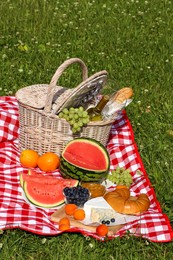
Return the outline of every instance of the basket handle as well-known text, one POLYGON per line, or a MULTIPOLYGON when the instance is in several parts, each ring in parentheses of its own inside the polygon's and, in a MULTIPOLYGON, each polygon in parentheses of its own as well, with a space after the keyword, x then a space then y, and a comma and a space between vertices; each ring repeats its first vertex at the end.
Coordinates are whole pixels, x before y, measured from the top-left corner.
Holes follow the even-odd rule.
POLYGON ((62 63, 58 68, 52 78, 48 88, 47 96, 45 104, 44 112, 49 113, 51 110, 54 93, 54 89, 58 80, 64 71, 67 67, 74 63, 79 63, 80 66, 82 70, 82 78, 84 82, 88 77, 88 71, 87 67, 83 61, 81 59, 77 58, 71 58, 62 63))

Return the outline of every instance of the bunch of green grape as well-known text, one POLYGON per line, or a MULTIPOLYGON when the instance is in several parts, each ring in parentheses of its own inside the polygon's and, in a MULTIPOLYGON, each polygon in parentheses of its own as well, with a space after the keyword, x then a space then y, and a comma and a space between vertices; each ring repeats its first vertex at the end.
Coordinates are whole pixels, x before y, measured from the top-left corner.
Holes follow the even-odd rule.
POLYGON ((118 185, 126 185, 124 186, 130 187, 130 186, 132 183, 133 182, 132 177, 130 173, 130 170, 128 169, 117 167, 116 169, 111 172, 112 173, 108 175, 107 179, 114 183, 116 183, 118 185))
POLYGON ((58 114, 59 118, 63 118, 67 121, 68 121, 71 126, 72 132, 75 133, 80 131, 82 127, 88 123, 90 121, 89 118, 88 112, 84 110, 84 109, 81 105, 79 108, 75 108, 71 107, 69 109, 65 108, 58 114))

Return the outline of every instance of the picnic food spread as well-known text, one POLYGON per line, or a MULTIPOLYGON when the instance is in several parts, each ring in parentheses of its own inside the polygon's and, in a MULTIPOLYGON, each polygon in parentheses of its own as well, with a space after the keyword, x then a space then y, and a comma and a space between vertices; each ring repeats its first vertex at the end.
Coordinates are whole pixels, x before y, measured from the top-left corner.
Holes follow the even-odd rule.
MULTIPOLYGON (((64 202, 57 208, 46 208, 35 205, 29 201, 26 197, 22 187, 23 176, 26 178, 31 175, 37 175, 32 177, 37 182, 45 182, 50 185, 57 183, 61 179, 68 181, 68 179, 62 178, 58 168, 54 171, 44 172, 37 167, 28 169, 28 166, 24 166, 19 162, 20 153, 23 149, 19 150, 19 111, 18 103, 15 97, 1 97, 0 102, 1 120, 0 143, 1 157, 0 162, 1 178, 0 183, 1 225, 1 229, 19 228, 39 235, 54 236, 66 231, 71 233, 75 232, 79 232, 84 235, 103 241, 123 236, 130 235, 143 238, 155 242, 167 242, 172 240, 173 234, 169 219, 166 214, 163 213, 155 194, 153 187, 149 180, 135 143, 133 131, 129 120, 124 110, 113 123, 106 148, 110 156, 110 169, 107 177, 114 177, 110 180, 106 179, 103 183, 91 183, 98 187, 103 186, 107 193, 124 187, 127 176, 127 169, 132 178, 132 182, 128 186, 130 190, 130 195, 136 197, 142 193, 146 194, 150 201, 150 206, 147 211, 140 214, 130 215, 119 213, 115 211, 115 217, 109 220, 109 216, 104 217, 105 210, 98 207, 105 200, 101 194, 97 197, 90 197, 82 209, 89 203, 90 211, 86 210, 84 220, 77 220, 72 216, 65 214, 64 206, 71 205, 64 202), (98 223, 92 223, 89 212, 97 210, 100 219, 98 223), (105 230, 105 226, 99 225, 106 225, 108 232, 105 238, 102 232, 97 233, 97 226, 101 231, 105 230), (21 186, 19 180, 19 176, 21 181, 21 186)), ((49 135, 47 129, 43 129, 43 134, 46 133, 46 140, 50 146, 43 150, 44 146, 33 149, 41 155, 53 149, 49 140, 49 135)), ((26 133, 25 140, 26 144, 32 144, 32 140, 29 141, 27 135, 32 134, 32 125, 35 121, 30 122, 30 129, 25 129, 26 133)), ((34 142, 37 145, 44 141, 44 139, 36 139, 38 131, 35 131, 34 142)), ((52 124, 45 117, 38 124, 52 124)), ((84 185, 83 181, 78 181, 78 186, 84 185)), ((53 132, 52 141, 57 142, 53 132)), ((91 182, 85 182, 88 186, 91 182)), ((34 130, 38 130, 34 125, 34 130)), ((26 119, 23 123, 27 124, 26 119)), ((20 132, 23 131, 20 127, 20 132)))
MULTIPOLYGON (((66 230, 70 228, 70 222, 76 226, 81 225, 92 227, 92 225, 100 226, 95 232, 106 235, 109 230, 103 226, 116 226, 116 214, 139 214, 147 210, 150 204, 147 195, 142 194, 137 197, 131 196, 129 188, 133 181, 129 169, 119 167, 110 172, 110 156, 106 146, 111 126, 117 115, 126 105, 130 103, 133 92, 132 88, 126 87, 120 89, 111 95, 100 93, 106 83, 107 76, 107 72, 103 71, 87 78, 87 72, 85 64, 80 59, 71 59, 60 66, 53 77, 48 89, 47 102, 44 109, 38 100, 34 103, 30 100, 30 107, 26 107, 25 102, 22 98, 22 90, 18 90, 17 97, 21 108, 20 115, 21 134, 20 141, 20 146, 21 152, 20 161, 23 166, 36 167, 42 171, 42 174, 29 170, 27 174, 20 174, 20 183, 23 190, 23 194, 28 203, 31 203, 37 207, 48 208, 52 209, 64 204, 67 204, 63 209, 55 211, 52 216, 52 221, 58 221, 60 230, 66 230), (71 91, 62 88, 58 89, 57 93, 61 92, 55 100, 52 95, 56 83, 64 68, 74 62, 79 62, 83 70, 83 83, 71 91), (26 121, 26 114, 30 110, 34 117, 34 122, 40 122, 49 119, 49 114, 52 110, 52 121, 48 121, 44 129, 39 132, 40 123, 32 129, 28 121, 24 126, 22 116, 26 121), (48 141, 42 134, 47 131, 53 135, 50 141, 53 147, 49 146, 48 141), (62 177, 57 178, 48 174, 54 170, 58 169, 62 177), (107 185, 113 187, 115 184, 118 188, 111 191, 107 189, 107 185), (56 129, 59 135, 58 139, 54 134, 56 129), (75 209, 73 214, 68 214, 69 210, 75 209), (34 155, 33 164, 28 164, 34 155), (38 115, 35 109, 43 111, 38 115), (41 134, 40 143, 37 143, 37 138, 39 139, 41 134), (25 135, 21 132, 25 127, 25 135), (66 219, 68 215, 74 219, 66 219), (98 231, 103 227, 104 232, 98 231), (37 136, 34 140, 32 134, 37 136), (22 109, 26 110, 23 115, 22 109), (80 220, 84 222, 79 224, 80 220), (67 131, 63 132, 66 127, 67 131)), ((31 86, 27 91, 35 91, 35 86, 31 86)))
MULTIPOLYGON (((90 138, 77 138, 67 144, 60 158, 60 169, 62 174, 62 178, 46 175, 42 173, 38 173, 33 170, 29 170, 28 174, 20 173, 20 183, 27 200, 37 207, 50 208, 54 208, 65 204, 64 208, 57 209, 52 215, 51 219, 54 221, 59 223, 59 229, 64 231, 70 229, 71 224, 77 227, 83 225, 82 227, 89 230, 95 226, 95 232, 99 233, 97 227, 101 225, 106 225, 108 229, 106 234, 110 231, 109 227, 116 226, 117 230, 122 225, 116 225, 116 221, 117 213, 126 214, 140 214, 148 210, 150 203, 148 196, 145 194, 140 194, 136 197, 134 196, 130 196, 130 191, 128 187, 124 185, 117 185, 117 188, 112 191, 106 190, 103 182, 110 176, 109 171, 110 160, 108 152, 105 152, 106 148, 97 141, 90 138), (74 159, 70 163, 73 170, 73 174, 70 173, 70 167, 67 171, 65 167, 61 167, 61 160, 64 162, 63 156, 67 160, 74 159), (60 219, 68 217, 69 224, 60 224, 60 219), (106 164, 105 168, 106 172, 100 171, 100 166, 103 170, 102 160, 106 164), (80 169, 75 168, 79 161, 80 169), (92 178, 94 174, 101 177, 92 178), (86 182, 83 180, 88 180, 88 176, 90 182, 86 182), (98 180, 103 183, 103 184, 97 182, 98 180), (65 175, 63 172, 65 168, 65 175), (91 160, 89 159, 92 154, 91 160)), ((110 180, 116 180, 116 171, 118 176, 125 172, 127 181, 129 178, 130 172, 124 169, 117 168, 119 169, 114 171, 112 175, 115 177, 110 180)), ((130 184, 132 180, 130 179, 130 184)))
POLYGON ((30 86, 18 91, 16 95, 19 105, 19 118, 20 130, 19 147, 21 151, 21 158, 24 153, 25 155, 24 159, 19 160, 24 167, 35 167, 37 171, 29 170, 27 174, 20 173, 20 182, 24 199, 36 207, 54 210, 50 218, 53 222, 58 223, 57 228, 62 231, 68 230, 72 227, 78 227, 95 233, 99 236, 112 235, 116 233, 123 225, 137 218, 149 209, 150 205, 150 201, 147 194, 138 192, 132 196, 130 190, 133 183, 133 179, 131 171, 128 167, 118 166, 110 169, 110 152, 106 147, 112 125, 123 109, 132 102, 133 91, 131 87, 124 87, 113 93, 105 94, 101 92, 106 84, 107 76, 107 71, 101 71, 88 78, 86 65, 79 59, 75 58, 66 61, 58 68, 51 81, 49 86, 45 85, 41 85, 39 89, 42 100, 38 100, 38 90, 36 85, 30 86), (69 89, 57 86, 56 84, 64 69, 74 62, 79 63, 82 69, 83 78, 83 82, 74 89, 69 89), (31 165, 26 161, 31 159, 33 154, 35 154, 34 163, 31 165), (28 97, 24 92, 31 94, 33 90, 35 100, 28 97), (61 177, 54 176, 54 171, 59 171, 61 177), (25 156, 29 154, 29 159, 25 156), (44 94, 46 92, 46 99, 44 94))

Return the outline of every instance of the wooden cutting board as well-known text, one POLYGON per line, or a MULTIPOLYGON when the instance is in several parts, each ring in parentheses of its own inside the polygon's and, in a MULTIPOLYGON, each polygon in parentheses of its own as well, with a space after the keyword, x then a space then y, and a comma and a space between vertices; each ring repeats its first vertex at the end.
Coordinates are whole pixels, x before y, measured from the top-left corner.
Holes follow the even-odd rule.
MULTIPOLYGON (((60 219, 64 217, 68 217, 70 220, 70 224, 72 227, 76 227, 87 231, 95 233, 96 231, 96 226, 86 225, 74 219, 73 217, 66 215, 65 210, 64 211, 65 206, 63 206, 51 215, 51 220, 58 223, 60 219)), ((109 229, 108 236, 110 236, 115 235, 117 231, 121 229, 124 225, 117 225, 108 227, 109 229)))

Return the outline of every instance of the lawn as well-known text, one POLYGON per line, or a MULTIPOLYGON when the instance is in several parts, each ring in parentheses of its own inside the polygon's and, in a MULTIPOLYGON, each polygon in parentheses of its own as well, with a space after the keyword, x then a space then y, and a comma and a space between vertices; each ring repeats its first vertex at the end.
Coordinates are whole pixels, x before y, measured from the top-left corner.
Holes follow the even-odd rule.
MULTIPOLYGON (((38 83, 49 83, 57 67, 65 60, 72 57, 79 57, 87 64, 90 75, 104 69, 108 71, 110 77, 115 83, 115 88, 131 85, 135 94, 132 104, 126 109, 133 128, 137 145, 146 170, 162 208, 163 212, 167 214, 173 227, 173 162, 172 158, 173 150, 173 92, 172 88, 173 78, 173 2, 166 0, 155 0, 151 1, 137 0, 110 0, 106 1, 98 0, 83 1, 27 0, 1 0, 0 5, 0 11, 1 15, 0 26, 0 96, 14 95, 16 91, 22 87, 38 83)), ((9 260, 16 259, 48 259, 52 260, 79 259, 130 259, 159 259, 173 259, 173 242, 167 243, 153 243, 147 240, 128 236, 114 239, 106 243, 102 243, 92 238, 86 237, 80 234, 64 234, 54 237, 43 237, 17 229, 4 231, 0 236, 0 258, 9 260)), ((73 87, 81 81, 81 73, 77 66, 74 66, 64 73, 59 82, 61 86, 73 87)))

